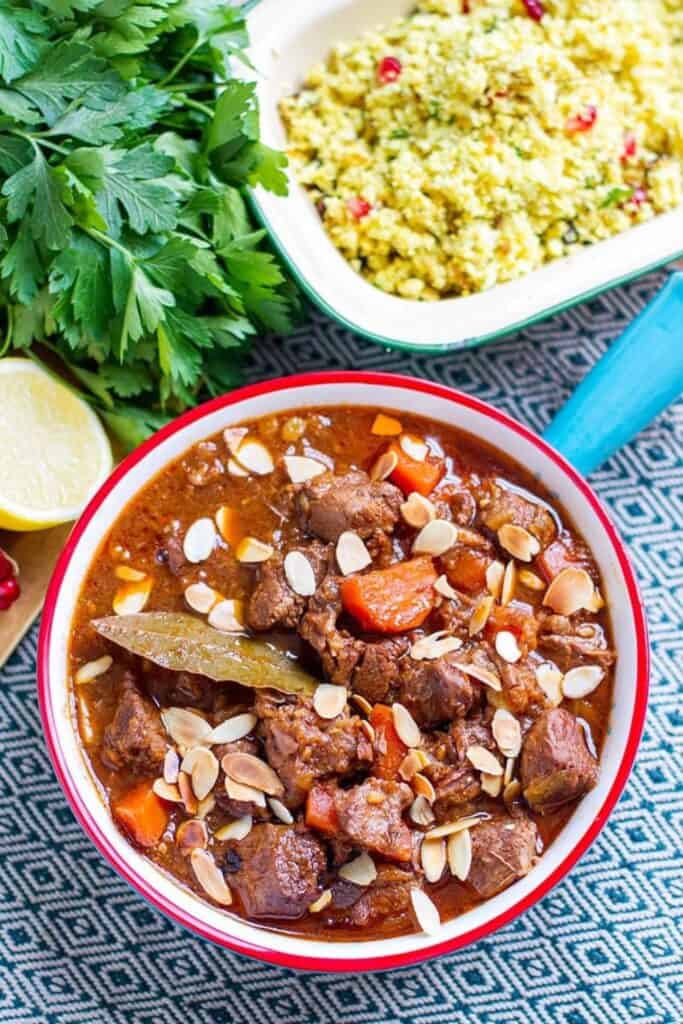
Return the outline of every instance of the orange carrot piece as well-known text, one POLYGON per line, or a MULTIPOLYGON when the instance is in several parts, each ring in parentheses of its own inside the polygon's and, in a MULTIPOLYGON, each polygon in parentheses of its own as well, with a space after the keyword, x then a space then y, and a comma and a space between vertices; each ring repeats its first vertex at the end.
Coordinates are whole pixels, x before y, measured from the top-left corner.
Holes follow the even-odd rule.
POLYGON ((386 705, 376 704, 373 709, 369 720, 375 731, 375 756, 373 770, 373 774, 378 777, 389 780, 393 780, 397 777, 399 768, 408 751, 408 747, 403 743, 395 729, 391 708, 386 705))
POLYGON ((338 822, 334 799, 333 789, 323 785, 315 785, 309 792, 306 805, 305 820, 307 826, 329 835, 334 835, 338 829, 338 822))
POLYGON ((448 580, 456 589, 463 590, 469 593, 477 593, 486 587, 486 569, 492 560, 489 555, 463 548, 449 555, 447 573, 448 580))
POLYGON ((392 634, 419 627, 432 610, 436 596, 434 584, 438 576, 430 557, 419 557, 409 561, 396 564, 388 568, 345 579, 340 586, 343 606, 360 624, 365 631, 392 634))
POLYGON ((143 781, 112 802, 112 813, 117 823, 142 847, 153 847, 158 843, 167 827, 169 819, 169 812, 165 804, 154 792, 150 781, 143 781))
POLYGON ((398 442, 392 442, 388 450, 394 452, 398 460, 396 467, 390 475, 390 479, 406 494, 416 491, 424 496, 428 496, 436 486, 445 472, 445 466, 441 460, 433 461, 427 459, 421 462, 413 459, 405 453, 398 442))

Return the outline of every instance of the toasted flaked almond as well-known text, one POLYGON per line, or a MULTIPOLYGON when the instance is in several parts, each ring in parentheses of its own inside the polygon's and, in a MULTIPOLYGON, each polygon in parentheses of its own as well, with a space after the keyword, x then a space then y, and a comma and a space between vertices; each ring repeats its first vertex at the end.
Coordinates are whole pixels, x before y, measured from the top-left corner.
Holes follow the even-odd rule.
POLYGON ((345 687, 324 683, 317 686, 313 696, 313 706, 316 712, 321 718, 328 719, 333 719, 337 717, 344 711, 347 702, 348 692, 345 687))
POLYGON ((552 705, 558 706, 563 700, 562 684, 563 674, 555 665, 545 662, 536 667, 535 673, 538 684, 541 689, 552 705))
POLYGON ((523 527, 510 523, 505 523, 497 532, 499 542, 504 549, 516 559, 523 562, 530 562, 534 556, 540 552, 540 542, 523 527))
POLYGON ((377 870, 373 860, 368 854, 364 852, 357 857, 343 865, 338 872, 340 877, 359 886, 365 887, 373 883, 377 876, 377 870))
POLYGON ((402 425, 399 420, 383 413, 378 413, 373 422, 371 429, 371 433, 377 436, 397 436, 401 434, 402 430, 402 425))
POLYGON ((428 828, 436 820, 430 803, 424 795, 418 794, 415 798, 409 810, 409 816, 414 823, 422 827, 428 828))
POLYGON ((243 534, 243 528, 240 513, 235 509, 229 506, 224 505, 219 507, 214 516, 215 522, 222 539, 231 546, 235 546, 239 541, 243 534))
POLYGON ((499 692, 502 690, 502 683, 500 677, 495 673, 474 663, 461 663, 459 662, 454 665, 459 670, 472 678, 476 679, 492 689, 499 692))
POLYGON ((420 852, 420 858, 421 864, 426 880, 431 883, 435 883, 439 881, 443 874, 446 867, 446 843, 444 839, 424 839, 421 845, 420 852))
POLYGON ((309 912, 314 914, 319 913, 332 903, 332 891, 329 889, 325 889, 318 898, 309 905, 308 910, 309 912))
POLYGON ((399 768, 399 775, 406 781, 410 781, 416 773, 421 771, 430 761, 424 751, 417 749, 411 749, 403 760, 399 768))
POLYGON ((316 587, 315 573, 310 562, 302 552, 294 550, 286 554, 283 565, 284 573, 289 586, 297 595, 305 597, 311 596, 315 593, 316 587))
POLYGON ((215 809, 216 801, 213 793, 209 793, 203 800, 199 801, 196 813, 196 817, 203 820, 215 809))
POLYGON ((422 637, 411 646, 409 653, 411 658, 416 661, 425 660, 434 660, 444 655, 460 649, 462 645, 462 640, 454 636, 446 634, 442 631, 422 637))
POLYGON ((517 718, 505 709, 497 709, 494 714, 492 722, 492 734, 501 753, 508 759, 518 757, 521 747, 522 737, 520 724, 517 718))
POLYGON ((274 554, 274 548, 269 544, 263 542, 253 537, 245 537, 239 543, 235 551, 235 556, 238 562, 243 563, 261 563, 266 561, 274 554))
POLYGON ((238 446, 235 457, 240 465, 251 473, 261 476, 267 475, 273 472, 274 466, 272 457, 267 447, 260 440, 247 438, 238 446))
POLYGON ((221 765, 226 775, 234 781, 261 791, 271 796, 281 797, 284 793, 284 787, 274 770, 263 760, 251 754, 240 752, 226 754, 221 761, 221 765))
POLYGON ((124 564, 120 564, 115 567, 114 574, 120 580, 128 582, 139 582, 147 578, 147 573, 124 564))
POLYGON ((474 636, 482 630, 487 622, 494 605, 494 599, 492 595, 488 594, 480 598, 471 615, 468 628, 469 635, 474 636))
POLYGON ((234 820, 227 824, 220 827, 214 834, 214 838, 220 841, 239 841, 245 838, 252 829, 253 821, 252 815, 248 814, 234 820))
POLYGON ((188 586, 184 592, 184 598, 189 607, 201 614, 208 614, 213 607, 221 600, 221 594, 201 581, 188 586))
POLYGON ((449 836, 447 842, 447 856, 449 868, 452 875, 462 882, 468 877, 471 866, 472 850, 471 834, 468 828, 449 836))
POLYGON ((74 678, 75 683, 79 685, 89 683, 107 672, 113 663, 113 658, 109 655, 104 655, 97 659, 83 664, 76 672, 74 678))
POLYGON ((543 604, 548 606, 558 614, 569 616, 590 604, 594 599, 594 584, 589 574, 584 569, 566 568, 560 571, 550 584, 543 598, 543 604))
POLYGON ((193 815, 197 813, 199 805, 192 786, 191 778, 189 774, 180 770, 178 777, 178 782, 177 784, 183 803, 188 814, 193 815))
POLYGON ((168 802, 177 803, 182 803, 183 799, 181 794, 177 785, 169 783, 163 778, 159 778, 154 781, 152 787, 153 791, 159 798, 168 802))
POLYGON ((295 484, 301 484, 317 477, 328 471, 328 467, 323 463, 317 460, 307 456, 291 455, 285 455, 283 459, 286 471, 291 482, 295 484))
POLYGON ((486 571, 486 581, 487 587, 491 595, 497 600, 500 596, 502 588, 505 567, 501 561, 495 560, 488 565, 486 571))
POLYGON ((180 852, 184 856, 189 856, 196 849, 205 849, 208 844, 208 830, 205 821, 195 818, 182 822, 178 827, 175 837, 175 843, 180 852))
POLYGON ((505 567, 501 589, 500 602, 503 607, 507 606, 514 597, 517 579, 517 569, 514 560, 510 560, 505 567))
POLYGON ((177 783, 180 766, 180 759, 176 750, 172 747, 167 750, 164 758, 163 777, 166 783, 173 786, 177 783))
POLYGON ((293 816, 289 809, 279 800, 273 797, 267 798, 267 802, 273 814, 282 822, 289 825, 293 824, 294 820, 293 816))
POLYGON ((436 518, 436 508, 432 502, 418 492, 411 492, 405 502, 401 504, 400 509, 402 517, 407 524, 416 529, 421 529, 436 518))
POLYGON ((218 724, 204 737, 202 742, 207 745, 215 745, 235 742, 249 735, 256 726, 258 719, 254 713, 248 712, 231 717, 218 724))
POLYGON ((337 542, 335 551, 337 563, 341 572, 345 576, 358 572, 370 565, 372 561, 371 555, 363 541, 357 534, 351 531, 345 531, 340 536, 337 542))
POLYGON ((400 447, 407 456, 415 461, 420 462, 424 461, 429 452, 428 446, 423 439, 410 434, 404 433, 399 440, 400 447))
POLYGON ((208 559, 214 549, 216 541, 216 528, 212 519, 208 517, 202 517, 194 522, 188 529, 183 540, 183 551, 187 561, 194 564, 200 563, 208 559))
POLYGON ((147 578, 143 581, 123 583, 116 592, 112 605, 114 612, 118 615, 127 615, 136 614, 142 611, 146 605, 152 589, 153 583, 152 578, 147 578))
POLYGON ((563 677, 562 686, 564 697, 568 699, 580 699, 592 693, 600 684, 605 675, 603 669, 596 665, 584 665, 569 670, 563 677))
POLYGON ((370 470, 369 475, 371 480, 376 481, 386 480, 394 471, 398 463, 398 456, 395 451, 390 450, 381 454, 377 459, 370 470))
POLYGON ((412 888, 410 894, 413 909, 418 925, 424 933, 431 935, 435 935, 440 931, 441 923, 439 912, 436 906, 426 893, 422 890, 417 888, 412 888))
POLYGON ((496 634, 495 641, 495 648, 500 657, 508 663, 513 664, 519 661, 521 657, 521 651, 518 644, 516 636, 511 632, 506 630, 501 630, 496 634))
POLYGON ((243 784, 234 780, 229 776, 226 775, 224 782, 226 792, 230 799, 241 802, 252 803, 259 807, 265 808, 266 804, 265 793, 260 790, 248 785, 243 784))
POLYGON ((474 744, 467 748, 466 756, 475 769, 490 775, 503 775, 503 767, 493 753, 483 746, 478 744, 474 744))
POLYGON ((443 596, 452 600, 458 600, 458 593, 453 589, 445 575, 439 576, 434 585, 434 589, 443 596))
POLYGON ((219 631, 232 633, 244 631, 245 612, 244 607, 244 602, 238 599, 223 599, 212 607, 208 616, 208 624, 219 631))
POLYGON ((374 745, 376 738, 376 733, 374 728, 369 721, 365 720, 361 720, 360 727, 365 734, 369 742, 374 745))
POLYGON ((369 716, 372 712, 373 706, 366 698, 359 694, 354 693, 350 697, 363 713, 369 716))
POLYGON ((487 819, 490 816, 484 812, 478 812, 438 826, 427 833, 427 839, 433 839, 446 837, 477 825, 482 821, 487 819))
POLYGON ((206 850, 198 848, 193 850, 190 856, 191 865, 196 878, 204 890, 213 900, 221 905, 228 906, 232 904, 232 896, 229 888, 221 872, 217 866, 211 854, 206 850))
POLYGON ((164 727, 169 735, 176 744, 184 748, 190 748, 199 744, 205 739, 211 731, 211 725, 201 716, 184 708, 172 707, 162 711, 161 716, 164 727))
POLYGON ((546 589, 546 584, 541 578, 531 571, 527 569, 521 569, 518 573, 518 579, 519 583, 528 589, 537 592, 542 591, 546 589))
POLYGON ((248 471, 241 466, 234 458, 229 458, 227 465, 227 470, 230 475, 237 477, 247 478, 249 475, 248 471))
POLYGON ((425 775, 420 772, 416 772, 411 781, 413 789, 416 794, 424 797, 432 805, 436 799, 436 792, 432 783, 425 775))
POLYGON ((503 787, 503 777, 500 775, 495 775, 483 772, 481 774, 481 787, 483 792, 494 799, 499 796, 503 787))
POLYGON ((248 429, 243 427, 228 427, 223 432, 223 436, 227 447, 230 453, 235 455, 248 434, 248 429))
POLYGON ((605 602, 598 588, 596 587, 590 600, 586 604, 586 610, 595 613, 599 612, 605 606, 605 602))
POLYGON ((421 734, 417 724, 408 710, 402 704, 397 702, 392 705, 392 715, 394 727, 401 741, 408 747, 418 747, 421 742, 421 734))
POLYGON ((428 554, 436 557, 442 555, 451 548, 457 542, 457 528, 449 521, 437 518, 428 523, 420 531, 415 539, 413 546, 413 552, 417 554, 428 554))
POLYGON ((503 792, 503 800, 506 806, 509 807, 517 800, 518 800, 521 794, 521 782, 517 779, 513 779, 505 785, 503 792))
POLYGON ((209 748, 204 746, 197 746, 188 751, 181 764, 181 771, 188 773, 191 777, 193 791, 198 800, 204 799, 212 789, 218 779, 219 764, 215 756, 209 748))

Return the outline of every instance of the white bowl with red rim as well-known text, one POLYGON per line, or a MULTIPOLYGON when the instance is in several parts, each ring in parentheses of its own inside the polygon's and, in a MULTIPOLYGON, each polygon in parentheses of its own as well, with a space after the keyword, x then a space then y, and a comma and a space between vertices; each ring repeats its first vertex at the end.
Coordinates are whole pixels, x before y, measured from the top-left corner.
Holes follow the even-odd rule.
POLYGON ((285 378, 244 388, 205 404, 169 424, 123 462, 95 496, 76 525, 57 566, 49 588, 41 627, 38 661, 39 696, 46 738, 58 777, 81 825, 112 866, 152 904, 195 932, 234 951, 282 966, 325 971, 360 971, 400 967, 458 949, 495 931, 542 898, 572 867, 602 829, 627 780, 636 752, 646 712, 649 667, 646 622, 634 574, 623 544, 593 491, 572 466, 542 439, 510 417, 483 402, 440 385, 416 379, 375 373, 335 372, 285 378), (500 894, 443 925, 437 936, 420 933, 376 941, 326 942, 293 936, 254 925, 200 899, 136 851, 115 826, 83 754, 73 715, 67 667, 67 652, 70 627, 79 591, 96 549, 124 506, 159 472, 195 443, 241 420, 307 407, 344 404, 391 410, 408 410, 463 429, 510 455, 537 476, 567 511, 590 546, 601 571, 618 654, 610 725, 602 754, 598 786, 581 801, 571 819, 529 874, 500 894))

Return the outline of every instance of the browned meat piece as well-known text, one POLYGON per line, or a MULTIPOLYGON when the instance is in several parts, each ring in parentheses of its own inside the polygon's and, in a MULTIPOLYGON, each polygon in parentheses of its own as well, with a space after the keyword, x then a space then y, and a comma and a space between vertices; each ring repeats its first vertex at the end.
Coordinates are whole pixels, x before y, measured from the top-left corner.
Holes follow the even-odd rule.
POLYGON ((326 541, 335 542, 344 531, 351 530, 367 539, 378 529, 391 533, 398 518, 403 497, 398 488, 387 482, 372 482, 364 471, 354 470, 341 477, 326 473, 303 485, 296 498, 296 508, 302 528, 326 541))
MULTIPOLYGON (((535 566, 548 583, 563 569, 568 567, 583 568, 595 577, 595 570, 593 566, 589 549, 583 542, 564 532, 561 537, 554 541, 535 558, 535 566)), ((595 578, 596 584, 599 579, 595 578)))
POLYGON ((595 786, 598 775, 598 763, 588 750, 583 732, 574 715, 562 708, 554 708, 546 711, 535 721, 525 737, 521 755, 520 770, 523 795, 534 811, 541 814, 553 811, 564 804, 580 797, 595 786))
POLYGON ((127 771, 137 775, 151 775, 161 771, 168 744, 158 711, 152 702, 143 696, 138 689, 132 674, 126 673, 123 679, 121 693, 113 719, 104 732, 102 747, 102 760, 107 767, 117 771, 127 771))
POLYGON ((229 877, 230 884, 238 893, 246 913, 251 918, 295 919, 302 916, 321 891, 321 880, 326 868, 326 859, 322 845, 312 834, 293 826, 257 824, 236 847, 241 863, 239 869, 229 877))
POLYGON ((496 533, 507 522, 524 528, 537 538, 543 548, 550 544, 556 535, 557 530, 554 518, 545 506, 527 499, 517 492, 502 486, 492 479, 487 479, 481 485, 478 494, 480 517, 485 526, 496 533))
POLYGON ((343 923, 361 928, 373 927, 390 916, 396 927, 400 926, 401 918, 407 917, 410 911, 410 890, 415 881, 415 877, 411 872, 389 865, 378 865, 377 878, 366 890, 352 885, 352 892, 348 891, 348 883, 343 886, 337 882, 333 887, 333 906, 348 909, 343 916, 343 923))
POLYGON ((450 583, 454 589, 471 594, 478 593, 487 588, 486 571, 495 556, 492 548, 474 549, 459 542, 440 559, 450 583))
POLYGON ((548 705, 547 698, 538 684, 533 664, 525 660, 512 664, 494 654, 495 665, 502 682, 502 691, 509 710, 516 714, 531 713, 538 713, 548 705))
POLYGON ((188 566, 184 553, 182 540, 176 532, 167 538, 165 545, 161 552, 161 558, 167 565, 170 572, 175 576, 181 576, 188 566))
POLYGON ((469 639, 469 623, 478 599, 459 591, 457 599, 444 599, 441 604, 437 606, 432 614, 432 621, 435 629, 442 629, 460 636, 464 639, 469 639))
POLYGON ((204 676, 183 672, 174 672, 149 663, 145 666, 143 680, 145 689, 151 698, 161 707, 179 706, 208 710, 212 708, 219 689, 219 684, 204 676))
POLYGON ((470 527, 475 520, 477 508, 475 499, 471 492, 464 486, 446 485, 439 489, 435 497, 438 513, 443 518, 451 519, 457 525, 463 527, 470 527))
POLYGON ((516 817, 500 816, 484 822, 472 828, 470 833, 472 842, 472 862, 467 881, 483 899, 491 898, 528 873, 536 860, 536 848, 537 832, 535 824, 526 817, 516 817))
POLYGON ((334 789, 334 802, 341 835, 355 845, 394 861, 403 862, 411 861, 412 843, 411 831, 403 820, 402 815, 413 799, 412 789, 405 784, 374 778, 370 778, 361 784, 346 790, 334 789))
MULTIPOLYGON (((247 622, 251 629, 258 631, 266 631, 279 627, 285 629, 296 629, 307 605, 308 599, 297 594, 288 584, 284 570, 284 553, 278 553, 260 566, 256 585, 250 597, 247 610, 247 622)), ((329 568, 329 547, 316 542, 306 545, 293 546, 289 551, 299 551, 307 558, 313 569, 317 587, 321 583, 329 568)))
POLYGON ((467 811, 466 805, 480 796, 481 787, 478 775, 468 763, 450 764, 436 761, 423 768, 423 774, 428 777, 434 786, 436 793, 433 809, 437 823, 444 823, 460 816, 467 811))
POLYGON ((458 759, 463 763, 466 759, 467 750, 472 746, 479 745, 494 752, 497 748, 491 729, 491 723, 494 713, 492 708, 488 707, 482 711, 474 714, 467 718, 456 721, 452 726, 450 732, 457 754, 458 759))
POLYGON ((346 713, 331 720, 321 718, 314 712, 311 701, 304 698, 289 699, 267 692, 261 692, 257 694, 255 710, 259 717, 264 734, 267 759, 286 787, 285 803, 292 809, 301 806, 314 782, 333 774, 343 776, 369 766, 373 758, 373 748, 364 731, 360 718, 346 713))
POLYGON ((409 646, 408 641, 402 638, 392 638, 380 642, 366 644, 362 657, 353 674, 352 685, 353 690, 374 704, 385 700, 390 692, 394 692, 399 685, 400 667, 399 660, 407 651, 409 646))
POLYGON ((594 662, 606 669, 612 665, 616 659, 616 653, 608 647, 604 631, 600 624, 587 622, 577 623, 562 615, 547 615, 543 620, 538 644, 540 649, 549 654, 552 659, 564 673, 581 661, 594 662))
POLYGON ((419 724, 425 728, 432 728, 439 724, 466 715, 480 695, 480 685, 455 667, 458 660, 458 651, 432 660, 416 661, 408 657, 401 662, 401 676, 399 688, 399 699, 408 709, 419 724))
POLYGON ((536 648, 539 625, 539 620, 531 606, 522 601, 515 601, 503 607, 495 605, 490 614, 485 629, 485 637, 494 644, 496 633, 500 631, 512 631, 516 637, 523 656, 536 648))
POLYGON ((342 609, 338 577, 328 575, 309 602, 308 608, 299 625, 299 634, 319 655, 326 675, 331 682, 340 685, 349 685, 355 668, 363 654, 365 645, 344 631, 337 629, 337 621, 342 609))

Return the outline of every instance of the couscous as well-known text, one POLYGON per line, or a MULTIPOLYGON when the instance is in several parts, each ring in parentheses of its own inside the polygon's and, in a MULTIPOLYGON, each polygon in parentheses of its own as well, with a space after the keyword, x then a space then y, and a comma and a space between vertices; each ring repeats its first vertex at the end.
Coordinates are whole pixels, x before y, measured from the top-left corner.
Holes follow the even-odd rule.
POLYGON ((380 289, 411 299, 434 299, 472 293, 521 276, 580 247, 614 235, 683 203, 683 0, 421 0, 412 14, 335 48, 326 63, 313 68, 299 92, 281 102, 291 158, 300 182, 310 191, 332 241, 356 270, 380 289))

